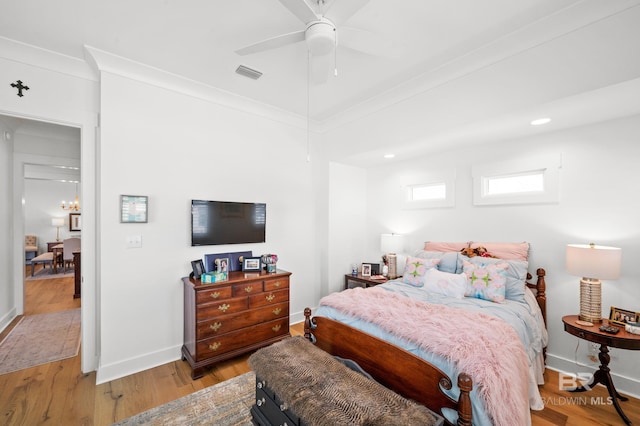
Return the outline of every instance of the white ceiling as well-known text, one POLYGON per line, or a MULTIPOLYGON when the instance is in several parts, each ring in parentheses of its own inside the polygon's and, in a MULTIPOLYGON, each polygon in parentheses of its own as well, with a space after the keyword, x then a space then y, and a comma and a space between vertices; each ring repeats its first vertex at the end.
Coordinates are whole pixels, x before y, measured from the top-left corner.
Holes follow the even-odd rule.
MULTIPOLYGON (((339 46, 336 56, 338 75, 321 85, 313 86, 307 96, 307 55, 305 43, 301 43, 247 56, 238 56, 235 50, 263 39, 304 29, 304 25, 277 0, 56 0, 0 0, 0 36, 78 58, 84 58, 87 45, 303 116, 307 116, 307 104, 312 120, 320 124, 339 123, 356 110, 365 115, 385 104, 389 105, 470 73, 480 73, 490 65, 567 37, 615 16, 629 26, 639 27, 640 0, 371 0, 342 25, 371 32, 381 38, 383 55, 368 55, 339 46), (261 79, 251 80, 233 72, 240 64, 263 72, 261 79), (394 46, 390 55, 388 44, 394 46), (627 21, 619 17, 629 15, 627 21)), ((596 75, 586 86, 595 91, 602 106, 605 99, 615 104, 620 116, 640 113, 640 107, 623 89, 624 105, 615 97, 603 95, 602 90, 639 78, 637 57, 631 59, 621 50, 622 57, 608 57, 633 71, 629 76, 596 75)), ((557 74, 557 80, 531 91, 530 111, 542 101, 560 111, 576 107, 576 94, 563 90, 564 83, 574 84, 577 76, 557 74), (543 90, 548 96, 539 96, 543 90)), ((324 8, 329 18, 335 2, 338 10, 346 0, 328 0, 324 8)), ((600 39, 596 37, 582 41, 585 50, 600 39)), ((484 131, 488 132, 497 123, 488 123, 484 131)), ((485 126, 476 123, 476 132, 485 126)))

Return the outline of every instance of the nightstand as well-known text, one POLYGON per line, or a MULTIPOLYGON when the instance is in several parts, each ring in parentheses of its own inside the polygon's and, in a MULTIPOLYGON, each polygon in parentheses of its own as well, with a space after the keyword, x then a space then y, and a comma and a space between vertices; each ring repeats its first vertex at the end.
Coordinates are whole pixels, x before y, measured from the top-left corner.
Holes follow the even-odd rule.
POLYGON ((625 331, 624 327, 614 324, 610 324, 620 328, 619 332, 615 334, 606 333, 599 330, 600 325, 609 325, 608 319, 604 319, 602 324, 595 324, 592 326, 586 326, 578 324, 574 321, 578 320, 578 315, 570 315, 562 318, 565 331, 581 339, 600 344, 600 348, 599 359, 601 363, 598 371, 596 371, 590 384, 575 389, 573 392, 583 392, 589 390, 598 383, 605 385, 607 388, 613 404, 617 412, 627 425, 632 424, 623 411, 618 400, 627 401, 628 399, 617 392, 613 383, 608 365, 610 361, 610 357, 608 347, 633 350, 640 350, 640 335, 632 334, 625 331))
POLYGON ((344 289, 347 289, 357 287, 363 287, 365 288, 375 286, 387 282, 387 279, 377 280, 371 279, 371 276, 362 276, 361 274, 355 275, 349 274, 345 274, 344 285, 344 289))

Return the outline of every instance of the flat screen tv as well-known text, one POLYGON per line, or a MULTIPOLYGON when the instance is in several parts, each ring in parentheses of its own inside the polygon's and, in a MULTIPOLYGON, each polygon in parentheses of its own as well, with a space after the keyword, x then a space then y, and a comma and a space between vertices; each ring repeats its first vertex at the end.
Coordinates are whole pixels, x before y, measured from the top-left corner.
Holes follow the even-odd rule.
POLYGON ((261 243, 266 241, 266 203, 229 202, 217 201, 192 200, 191 211, 191 246, 251 243, 261 243))

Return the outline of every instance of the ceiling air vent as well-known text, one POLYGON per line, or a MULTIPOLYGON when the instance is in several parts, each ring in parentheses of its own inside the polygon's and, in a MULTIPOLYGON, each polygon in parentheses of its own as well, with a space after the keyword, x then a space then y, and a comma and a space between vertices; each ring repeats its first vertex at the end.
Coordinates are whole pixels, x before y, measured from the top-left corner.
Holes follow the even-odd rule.
POLYGON ((242 65, 241 65, 236 69, 236 73, 243 76, 256 80, 262 76, 262 73, 242 65))

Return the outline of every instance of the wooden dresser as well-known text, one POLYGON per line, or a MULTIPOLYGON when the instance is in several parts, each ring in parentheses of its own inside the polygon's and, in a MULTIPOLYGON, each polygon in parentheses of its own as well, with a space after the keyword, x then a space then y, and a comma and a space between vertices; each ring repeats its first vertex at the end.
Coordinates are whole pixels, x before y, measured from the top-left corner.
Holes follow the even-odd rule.
POLYGON ((229 279, 218 283, 204 284, 198 279, 183 277, 184 293, 184 344, 182 348, 182 356, 191 366, 193 379, 201 377, 205 367, 237 356, 271 344, 289 336, 289 282, 290 272, 278 270, 274 273, 229 271, 229 279))

